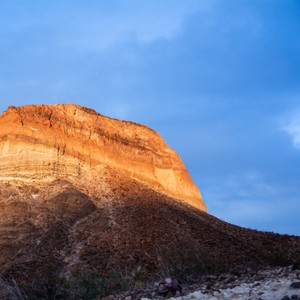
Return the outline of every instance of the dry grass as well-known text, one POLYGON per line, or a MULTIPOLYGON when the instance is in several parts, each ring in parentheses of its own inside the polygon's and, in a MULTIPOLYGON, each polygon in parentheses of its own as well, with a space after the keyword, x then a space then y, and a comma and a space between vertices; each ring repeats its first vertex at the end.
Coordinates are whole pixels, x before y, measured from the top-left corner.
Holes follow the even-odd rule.
POLYGON ((18 286, 14 278, 12 278, 9 280, 0 277, 0 299, 3 300, 24 300, 26 299, 22 292, 18 286))

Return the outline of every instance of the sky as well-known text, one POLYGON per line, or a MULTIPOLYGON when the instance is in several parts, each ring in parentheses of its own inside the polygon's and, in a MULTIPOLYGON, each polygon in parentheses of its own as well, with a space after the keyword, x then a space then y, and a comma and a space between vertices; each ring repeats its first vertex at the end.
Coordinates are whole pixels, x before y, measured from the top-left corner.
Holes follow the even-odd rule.
POLYGON ((300 235, 300 0, 88 0, 54 0, 50 1, 30 0, 0 0, 0 111, 4 111, 9 105, 23 105, 39 103, 75 103, 92 108, 107 116, 143 123, 159 132, 171 148, 177 151, 201 192, 209 213, 225 221, 248 228, 296 235, 300 235))

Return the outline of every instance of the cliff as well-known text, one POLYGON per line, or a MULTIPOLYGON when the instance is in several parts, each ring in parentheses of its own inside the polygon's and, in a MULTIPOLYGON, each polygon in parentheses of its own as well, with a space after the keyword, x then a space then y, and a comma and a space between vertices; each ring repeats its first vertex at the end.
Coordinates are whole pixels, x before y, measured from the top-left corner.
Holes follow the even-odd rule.
POLYGON ((93 110, 81 106, 70 104, 59 104, 55 105, 32 105, 20 107, 9 107, 0 118, 0 181, 20 180, 26 182, 49 182, 59 178, 79 177, 91 172, 96 174, 99 169, 107 166, 121 173, 169 196, 183 201, 201 210, 206 211, 205 205, 198 189, 192 181, 180 158, 174 150, 170 149, 158 133, 143 125, 109 118, 97 113, 93 110))

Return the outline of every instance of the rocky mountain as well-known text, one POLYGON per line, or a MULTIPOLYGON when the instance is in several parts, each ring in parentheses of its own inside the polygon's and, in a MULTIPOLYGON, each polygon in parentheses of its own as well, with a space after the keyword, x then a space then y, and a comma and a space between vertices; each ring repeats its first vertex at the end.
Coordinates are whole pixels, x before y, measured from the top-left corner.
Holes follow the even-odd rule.
POLYGON ((36 105, 20 107, 10 107, 0 118, 0 275, 17 281, 30 299, 91 299, 98 294, 103 295, 119 290, 139 288, 143 284, 168 275, 187 282, 202 274, 214 274, 243 269, 255 269, 270 266, 293 264, 296 269, 300 265, 300 237, 261 232, 231 225, 208 214, 199 191, 193 182, 178 155, 170 149, 158 134, 144 125, 107 118, 87 108, 71 105, 36 105))
POLYGON ((36 105, 20 107, 9 107, 7 111, 3 113, 0 119, 0 148, 1 180, 19 179, 23 181, 51 181, 57 178, 64 178, 68 176, 79 176, 105 166, 115 169, 171 197, 182 200, 204 211, 205 207, 199 191, 192 181, 179 156, 171 149, 167 145, 158 133, 143 125, 109 118, 101 115, 90 109, 73 104, 68 105, 36 105))

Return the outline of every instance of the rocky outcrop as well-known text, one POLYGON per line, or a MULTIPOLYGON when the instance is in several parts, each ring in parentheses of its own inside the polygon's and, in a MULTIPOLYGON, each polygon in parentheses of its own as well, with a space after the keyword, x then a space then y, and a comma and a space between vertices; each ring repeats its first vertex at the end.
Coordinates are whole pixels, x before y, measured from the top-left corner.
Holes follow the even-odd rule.
POLYGON ((90 109, 80 106, 71 104, 59 105, 32 105, 20 107, 9 107, 0 118, 0 181, 20 180, 26 182, 43 181, 50 182, 57 178, 79 177, 90 172, 97 172, 97 169, 107 166, 145 184, 154 189, 164 193, 169 196, 183 201, 201 210, 206 211, 205 205, 198 189, 192 181, 181 160, 174 150, 170 149, 158 133, 143 125, 114 119, 103 116, 90 109))

